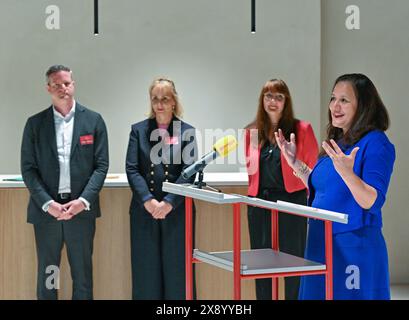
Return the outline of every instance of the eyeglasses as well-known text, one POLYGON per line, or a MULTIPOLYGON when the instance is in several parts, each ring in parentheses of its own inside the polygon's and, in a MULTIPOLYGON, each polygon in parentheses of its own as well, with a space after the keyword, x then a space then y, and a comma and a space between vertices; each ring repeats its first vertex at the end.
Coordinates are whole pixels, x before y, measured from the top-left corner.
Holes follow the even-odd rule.
POLYGON ((265 93, 264 95, 264 99, 270 101, 274 100, 273 99, 277 102, 283 102, 285 99, 285 95, 281 94, 275 94, 269 93, 265 93))
POLYGON ((53 83, 48 85, 52 88, 52 89, 57 90, 64 88, 62 87, 66 88, 70 87, 73 83, 73 81, 69 82, 65 82, 61 84, 53 83))
POLYGON ((172 99, 171 98, 166 96, 161 99, 159 99, 159 98, 155 96, 151 98, 151 101, 153 105, 156 105, 160 103, 164 104, 168 104, 171 103, 172 99))

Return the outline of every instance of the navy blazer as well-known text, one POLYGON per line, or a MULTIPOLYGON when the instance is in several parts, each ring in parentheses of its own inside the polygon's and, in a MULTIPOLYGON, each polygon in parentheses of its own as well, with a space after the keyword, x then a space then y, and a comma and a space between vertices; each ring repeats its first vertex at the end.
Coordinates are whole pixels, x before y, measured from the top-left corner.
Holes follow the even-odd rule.
MULTIPOLYGON (((325 208, 320 208, 348 214, 348 224, 333 223, 333 234, 359 229, 365 226, 377 227, 382 228, 382 216, 381 209, 385 201, 395 159, 395 148, 383 131, 374 130, 369 132, 355 144, 346 148, 343 152, 348 155, 355 147, 359 147, 355 160, 353 169, 354 173, 366 183, 376 189, 377 193, 377 197, 372 207, 368 209, 364 209, 356 202, 349 189, 341 177, 336 171, 332 163, 329 171, 326 176, 327 181, 325 193, 325 208)), ((312 205, 315 197, 315 191, 314 187, 311 183, 311 178, 317 168, 325 161, 328 161, 328 155, 320 158, 309 177, 309 194, 308 205, 312 205)))
MULTIPOLYGON (((27 222, 32 223, 38 223, 55 218, 44 212, 41 207, 50 200, 56 200, 58 195, 60 170, 58 158, 53 108, 51 106, 45 110, 29 118, 25 124, 21 149, 21 171, 24 182, 30 192, 27 222)), ((71 191, 72 199, 83 197, 90 203, 90 211, 85 211, 75 217, 81 218, 96 217, 101 216, 99 201, 99 193, 103 185, 108 169, 109 162, 107 129, 103 119, 100 114, 90 110, 76 102, 72 143, 71 147, 70 168, 71 191), (85 144, 80 142, 80 138, 85 136, 93 136, 92 143, 85 144)))
POLYGON ((147 119, 132 125, 129 140, 126 159, 126 172, 129 184, 133 192, 131 208, 131 214, 145 203, 148 200, 154 198, 159 201, 163 200, 170 203, 174 210, 183 203, 184 197, 173 194, 169 194, 162 191, 162 182, 167 181, 180 184, 183 183, 191 183, 195 180, 195 175, 186 180, 181 175, 182 170, 194 162, 197 158, 197 150, 195 136, 195 129, 190 125, 174 117, 167 130, 159 129, 155 119, 147 119))

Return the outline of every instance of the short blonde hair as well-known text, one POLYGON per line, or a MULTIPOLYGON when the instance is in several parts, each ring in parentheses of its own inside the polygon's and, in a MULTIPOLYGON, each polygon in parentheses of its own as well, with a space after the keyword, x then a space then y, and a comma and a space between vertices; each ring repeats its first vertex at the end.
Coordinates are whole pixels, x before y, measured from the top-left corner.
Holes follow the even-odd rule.
MULTIPOLYGON (((156 86, 160 84, 163 85, 170 87, 172 92, 173 98, 175 101, 175 106, 173 110, 173 115, 179 118, 181 118, 183 113, 183 108, 179 100, 178 94, 176 90, 174 82, 170 79, 166 77, 159 77, 155 79, 154 79, 152 83, 149 88, 149 95, 151 98, 152 91, 156 86)), ((149 114, 149 118, 155 118, 155 114, 153 110, 152 104, 151 102, 149 114)))

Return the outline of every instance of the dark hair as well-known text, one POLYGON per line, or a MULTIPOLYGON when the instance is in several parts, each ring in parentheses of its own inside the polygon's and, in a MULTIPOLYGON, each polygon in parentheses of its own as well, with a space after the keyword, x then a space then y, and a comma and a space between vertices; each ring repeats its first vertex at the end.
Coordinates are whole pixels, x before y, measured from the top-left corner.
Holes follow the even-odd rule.
MULTIPOLYGON (((353 74, 346 74, 337 78, 333 86, 332 91, 339 82, 346 82, 352 85, 357 101, 357 108, 349 130, 344 134, 342 129, 334 127, 332 124, 331 110, 328 110, 328 116, 327 135, 326 140, 334 139, 335 141, 339 141, 345 145, 353 145, 367 133, 373 130, 378 130, 385 131, 388 129, 390 122, 387 110, 379 95, 377 90, 373 83, 366 75, 357 73, 353 74)), ((321 150, 320 155, 326 154, 325 151, 321 150)))
POLYGON ((272 142, 275 140, 274 133, 279 127, 281 129, 286 139, 289 139, 291 133, 295 132, 296 126, 298 120, 294 118, 292 100, 289 89, 285 82, 280 79, 271 79, 265 83, 260 93, 258 101, 258 106, 256 118, 253 122, 246 126, 246 129, 258 129, 258 144, 263 145, 268 141, 272 142), (277 92, 283 94, 285 97, 285 103, 281 117, 276 127, 274 127, 267 113, 264 108, 264 94, 267 92, 277 92))
POLYGON ((68 67, 61 65, 54 65, 50 67, 49 68, 46 73, 46 80, 48 84, 49 82, 49 76, 53 74, 61 71, 72 72, 72 70, 68 67))

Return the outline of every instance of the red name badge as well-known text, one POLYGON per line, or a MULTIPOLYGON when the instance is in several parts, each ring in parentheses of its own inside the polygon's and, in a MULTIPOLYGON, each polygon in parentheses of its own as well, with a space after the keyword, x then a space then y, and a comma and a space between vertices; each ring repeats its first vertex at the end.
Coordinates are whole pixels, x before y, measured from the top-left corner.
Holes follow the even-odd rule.
POLYGON ((94 143, 94 139, 93 135, 83 135, 85 136, 80 136, 80 144, 83 145, 89 145, 94 143))
POLYGON ((179 143, 178 138, 177 136, 169 137, 168 135, 165 139, 165 144, 170 145, 178 144, 179 143))

